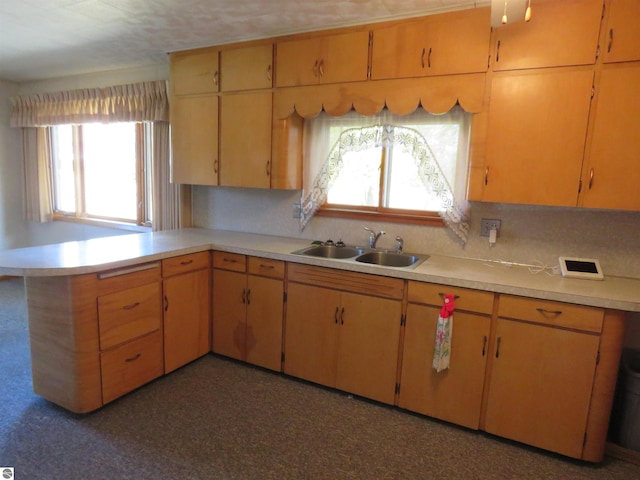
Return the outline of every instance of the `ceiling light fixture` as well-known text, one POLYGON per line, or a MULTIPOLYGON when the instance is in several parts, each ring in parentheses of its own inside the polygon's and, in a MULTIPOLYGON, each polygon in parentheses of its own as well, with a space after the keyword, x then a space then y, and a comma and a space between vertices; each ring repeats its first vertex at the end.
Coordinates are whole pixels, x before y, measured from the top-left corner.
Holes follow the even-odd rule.
POLYGON ((509 20, 513 21, 514 20, 524 19, 528 23, 532 17, 531 0, 491 0, 491 27, 498 27, 507 24, 509 20))

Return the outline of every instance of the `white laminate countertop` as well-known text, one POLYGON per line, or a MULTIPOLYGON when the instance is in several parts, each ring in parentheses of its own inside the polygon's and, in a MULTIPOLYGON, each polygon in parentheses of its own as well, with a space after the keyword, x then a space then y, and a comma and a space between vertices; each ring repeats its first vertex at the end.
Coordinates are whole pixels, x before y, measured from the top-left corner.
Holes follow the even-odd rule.
POLYGON ((236 232, 192 228, 162 232, 133 234, 57 244, 0 251, 0 274, 22 276, 64 276, 99 272, 211 249, 360 272, 523 296, 635 312, 640 312, 640 279, 607 276, 601 281, 565 278, 559 275, 548 275, 543 272, 534 274, 525 266, 456 257, 434 255, 414 269, 378 266, 359 263, 352 260, 338 260, 297 255, 290 253, 310 245, 309 240, 236 232))

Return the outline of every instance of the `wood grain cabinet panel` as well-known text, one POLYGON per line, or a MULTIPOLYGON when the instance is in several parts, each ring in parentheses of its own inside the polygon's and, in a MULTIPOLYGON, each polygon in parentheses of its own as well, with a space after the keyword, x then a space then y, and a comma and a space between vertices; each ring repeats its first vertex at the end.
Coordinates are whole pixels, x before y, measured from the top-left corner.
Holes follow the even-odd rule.
POLYGON ((400 383, 399 406, 403 408, 478 430, 480 421, 488 346, 494 297, 492 293, 418 282, 409 281, 409 303, 407 309, 400 383), (453 316, 453 337, 449 369, 437 373, 432 367, 438 318, 443 299, 442 292, 456 295, 455 303, 456 309, 453 316))
POLYGON ((161 298, 161 283, 151 283, 119 292, 98 297, 98 313, 100 333, 100 346, 102 350, 113 347, 161 328, 162 311, 160 302, 161 298))
POLYGON ((162 332, 159 330, 153 333, 101 353, 102 390, 103 402, 107 403, 162 375, 163 371, 163 351, 162 332))
POLYGON ((164 326, 164 372, 168 373, 210 352, 211 320, 211 287, 210 252, 201 252, 195 254, 185 255, 163 260, 164 326))
POLYGON ((368 72, 369 31, 357 31, 323 36, 291 40, 279 42, 276 47, 277 55, 277 68, 276 85, 281 87, 336 83, 367 80, 368 72))
POLYGON ((213 333, 212 348, 213 352, 273 370, 279 371, 281 367, 284 298, 284 265, 281 261, 251 257, 247 260, 245 256, 214 251, 213 292, 213 333))
POLYGON ((486 167, 483 185, 482 200, 492 202, 566 206, 577 206, 593 83, 593 69, 586 67, 571 67, 564 69, 544 69, 529 71, 507 72, 493 75, 488 116, 488 127, 486 151, 486 167))
POLYGON ((221 87, 222 92, 238 91, 271 88, 273 84, 273 45, 271 44, 253 46, 224 50, 220 53, 221 87))
POLYGON ((490 9, 482 8, 425 17, 423 19, 400 22, 386 26, 374 28, 373 33, 371 76, 373 80, 478 72, 485 72, 488 68, 490 37, 490 9))
POLYGON ((533 6, 533 15, 530 22, 514 21, 494 29, 493 41, 494 49, 492 67, 494 71, 537 68, 560 66, 591 65, 595 64, 598 52, 598 44, 604 0, 537 0, 533 6))
POLYGON ((218 104, 219 100, 217 95, 208 95, 204 96, 177 96, 172 98, 171 109, 172 154, 171 173, 172 182, 175 183, 216 186, 219 182, 218 173, 219 169, 218 144, 218 104))
POLYGON ((640 62, 609 64, 603 66, 599 82, 596 89, 593 130, 582 179, 582 207, 640 211, 640 168, 638 168, 638 153, 640 149, 640 97, 637 92, 640 81, 640 62))
MULTIPOLYGON (((317 383, 346 391, 389 404, 394 404, 402 304, 400 300, 380 297, 322 287, 332 270, 310 267, 302 267, 297 279, 312 282, 308 285, 288 282, 285 351, 285 373, 317 383)), ((357 285, 357 289, 367 289, 366 277, 371 277, 369 287, 375 288, 376 276, 362 274, 357 285)), ((335 287, 343 288, 344 282, 339 282, 335 287)), ((333 276, 338 278, 342 272, 336 271, 333 276)))
POLYGON ((170 54, 170 86, 173 95, 186 95, 218 92, 220 82, 219 65, 219 51, 215 48, 202 49, 202 50, 178 52, 170 54))
POLYGON ((221 98, 220 151, 220 185, 225 186, 256 188, 269 188, 270 184, 272 148, 271 144, 272 128, 272 92, 253 92, 231 95, 226 95, 221 98))
POLYGON ((605 33, 605 40, 602 46, 603 61, 606 63, 615 62, 633 61, 640 60, 640 30, 638 26, 640 23, 640 3, 636 0, 612 0, 609 7, 608 20, 605 33))

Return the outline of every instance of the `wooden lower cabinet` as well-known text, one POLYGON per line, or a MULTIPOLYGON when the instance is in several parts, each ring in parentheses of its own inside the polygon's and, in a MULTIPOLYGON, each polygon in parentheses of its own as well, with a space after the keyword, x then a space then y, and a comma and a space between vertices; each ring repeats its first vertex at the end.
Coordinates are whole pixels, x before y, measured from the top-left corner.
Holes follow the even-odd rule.
POLYGON ((487 351, 487 343, 490 327, 490 317, 466 312, 454 312, 453 335, 450 362, 450 367, 446 370, 438 372, 432 368, 437 322, 440 308, 414 304, 409 304, 407 310, 400 384, 399 406, 403 408, 471 428, 478 430, 481 410, 487 351))
POLYGON ((211 322, 211 287, 210 252, 207 251, 163 260, 163 279, 164 338, 164 372, 168 373, 210 352, 211 322))
MULTIPOLYGON (((399 299, 387 298, 312 285, 289 282, 288 286, 286 320, 285 357, 284 373, 389 404, 394 404, 402 304, 399 299)), ((344 281, 337 280, 338 287, 350 284, 349 279, 360 274, 334 272, 328 268, 300 267, 301 277, 314 278, 321 284, 332 284, 331 276, 344 276, 344 281)), ((377 281, 376 276, 360 275, 358 284, 366 290, 367 280, 377 281)), ((370 288, 375 292, 375 285, 370 288)))
POLYGON ((213 352, 276 371, 281 369, 283 311, 283 285, 284 263, 250 256, 248 260, 244 256, 215 251, 213 278, 213 333, 212 348, 213 352), (226 270, 222 268, 230 268, 236 270, 226 270))
POLYGON ((474 429, 479 428, 490 331, 494 297, 492 293, 418 282, 408 281, 408 304, 405 325, 399 398, 399 407, 474 429), (440 372, 432 369, 437 323, 445 292, 455 296, 454 302, 456 309, 453 315, 453 333, 449 368, 440 372))
POLYGON ((101 353, 102 392, 104 404, 114 400, 119 397, 160 376, 164 373, 163 368, 163 350, 162 333, 159 329, 153 333, 101 353))
POLYGON ((499 318, 496 332, 496 344, 487 401, 484 429, 491 433, 580 459, 584 441, 598 353, 599 338, 597 334, 573 331, 499 318))
POLYGON ((598 462, 603 458, 610 412, 616 380, 624 327, 624 315, 619 312, 564 303, 502 295, 499 300, 497 317, 491 344, 490 366, 485 387, 485 408, 480 427, 488 432, 575 458, 598 462))

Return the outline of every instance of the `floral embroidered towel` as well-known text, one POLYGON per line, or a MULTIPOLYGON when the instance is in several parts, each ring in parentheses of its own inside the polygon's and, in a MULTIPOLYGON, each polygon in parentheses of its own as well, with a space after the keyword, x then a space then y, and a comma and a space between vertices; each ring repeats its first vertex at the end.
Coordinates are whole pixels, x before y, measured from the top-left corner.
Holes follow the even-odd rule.
POLYGON ((454 295, 450 294, 445 294, 442 308, 439 315, 436 332, 434 355, 432 367, 438 372, 442 371, 449 368, 451 349, 451 342, 453 325, 454 295))

